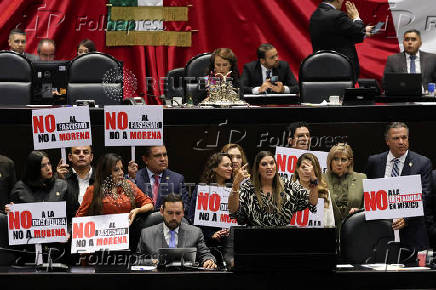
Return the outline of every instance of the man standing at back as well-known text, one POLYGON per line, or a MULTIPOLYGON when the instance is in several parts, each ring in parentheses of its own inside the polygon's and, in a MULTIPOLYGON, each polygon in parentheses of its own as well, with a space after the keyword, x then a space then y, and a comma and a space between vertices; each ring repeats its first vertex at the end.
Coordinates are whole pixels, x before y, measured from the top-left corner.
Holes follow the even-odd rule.
POLYGON ((68 159, 71 164, 71 169, 69 164, 63 163, 62 159, 57 166, 57 177, 66 180, 69 188, 74 195, 77 199, 80 205, 84 195, 88 186, 93 185, 95 177, 95 172, 91 165, 93 158, 92 148, 88 145, 89 146, 83 146, 71 147, 71 151, 68 155, 68 159))
POLYGON ((359 17, 359 13, 354 4, 348 1, 346 3, 347 14, 340 10, 345 0, 324 0, 318 7, 312 15, 310 19, 310 34, 314 53, 321 50, 332 50, 345 55, 350 59, 353 65, 355 73, 355 81, 359 76, 359 62, 357 52, 354 44, 363 42, 365 35, 370 36, 370 32, 373 26, 365 26, 364 22, 359 17))
POLYGON ((290 69, 289 64, 285 61, 279 60, 277 49, 270 44, 267 43, 261 44, 257 50, 257 54, 258 60, 245 64, 243 70, 241 81, 241 88, 245 94, 277 93, 284 93, 286 94, 298 92, 298 84, 293 74, 290 69))
POLYGON ((310 146, 311 140, 309 126, 306 122, 293 122, 287 127, 288 137, 288 147, 304 150, 310 150, 310 146))
POLYGON ((168 154, 165 146, 147 146, 142 157, 143 162, 145 163, 146 167, 139 170, 136 174, 136 185, 146 194, 153 199, 155 211, 159 211, 162 204, 162 198, 172 192, 182 196, 185 209, 188 213, 189 200, 189 196, 184 183, 184 176, 168 169, 168 154))
MULTIPOLYGON (((436 55, 431 53, 427 53, 419 49, 422 45, 421 33, 417 30, 410 30, 405 32, 403 42, 404 52, 395 54, 388 57, 384 72, 384 74, 389 73, 421 73, 422 75, 423 85, 426 90, 429 82, 436 82, 436 55)), ((385 88, 385 83, 383 85, 385 88)))

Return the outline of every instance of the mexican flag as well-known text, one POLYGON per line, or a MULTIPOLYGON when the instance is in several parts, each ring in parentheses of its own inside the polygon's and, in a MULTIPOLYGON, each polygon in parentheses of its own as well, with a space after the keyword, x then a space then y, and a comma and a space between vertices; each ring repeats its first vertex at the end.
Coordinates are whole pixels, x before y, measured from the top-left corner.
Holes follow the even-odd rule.
POLYGON ((164 0, 109 0, 108 7, 108 22, 106 36, 106 46, 142 45, 147 46, 170 46, 191 47, 191 31, 168 31, 165 26, 165 21, 188 21, 188 7, 178 7, 164 6, 164 0))

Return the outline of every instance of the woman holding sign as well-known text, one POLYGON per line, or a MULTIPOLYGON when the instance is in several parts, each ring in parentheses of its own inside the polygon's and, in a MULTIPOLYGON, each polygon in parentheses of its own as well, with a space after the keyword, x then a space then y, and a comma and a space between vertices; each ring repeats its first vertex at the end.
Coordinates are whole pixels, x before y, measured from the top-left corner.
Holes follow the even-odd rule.
MULTIPOLYGON (((24 174, 22 180, 17 182, 11 192, 10 199, 12 203, 54 202, 66 201, 66 211, 68 222, 69 224, 71 222, 71 218, 74 216, 79 205, 73 195, 68 189, 67 184, 64 180, 56 179, 53 175, 52 165, 51 164, 48 155, 43 151, 32 151, 28 156, 26 160, 24 174)), ((9 211, 9 207, 7 204, 4 210, 9 211)))
POLYGON ((332 197, 334 214, 337 228, 339 232, 342 222, 348 215, 353 213, 363 207, 363 179, 366 179, 366 175, 362 173, 357 173, 353 171, 353 153, 352 148, 347 144, 341 143, 332 147, 327 158, 327 172, 325 175, 332 197))
MULTIPOLYGON (((97 165, 94 184, 88 187, 86 191, 81 205, 77 212, 77 217, 107 214, 125 213, 129 213, 129 223, 132 224, 137 214, 149 212, 153 210, 153 201, 146 195, 133 183, 129 179, 124 179, 122 157, 114 153, 106 153, 99 161, 97 165)), ((136 236, 130 238, 132 247, 136 247, 135 241, 139 241, 139 228, 137 233, 132 227, 130 233, 136 236)))
POLYGON ((285 180, 280 177, 277 172, 277 164, 273 154, 268 151, 261 151, 256 155, 253 167, 253 176, 249 180, 243 181, 250 177, 244 166, 240 169, 234 179, 231 193, 229 197, 228 204, 229 211, 234 218, 235 216, 239 224, 245 224, 251 226, 282 226, 289 225, 292 217, 295 213, 309 207, 311 211, 315 211, 315 206, 318 200, 318 179, 311 164, 305 161, 305 165, 310 175, 309 185, 309 190, 305 189, 300 183, 289 180, 285 180))
POLYGON ((318 197, 324 199, 324 207, 323 226, 335 226, 335 222, 331 198, 325 181, 322 177, 321 170, 318 159, 316 156, 310 153, 304 153, 298 158, 295 172, 292 179, 302 185, 305 189, 310 190, 312 175, 314 173, 318 182, 318 197))
MULTIPOLYGON (((226 153, 214 153, 208 160, 203 171, 200 181, 201 184, 212 185, 220 187, 226 187, 226 181, 230 181, 232 177, 232 163, 230 155, 226 153)), ((209 247, 215 247, 223 244, 229 235, 229 230, 215 227, 200 226, 203 232, 206 244, 209 247)), ((195 212, 197 201, 197 188, 192 192, 191 204, 188 215, 188 218, 191 223, 194 223, 195 212)))

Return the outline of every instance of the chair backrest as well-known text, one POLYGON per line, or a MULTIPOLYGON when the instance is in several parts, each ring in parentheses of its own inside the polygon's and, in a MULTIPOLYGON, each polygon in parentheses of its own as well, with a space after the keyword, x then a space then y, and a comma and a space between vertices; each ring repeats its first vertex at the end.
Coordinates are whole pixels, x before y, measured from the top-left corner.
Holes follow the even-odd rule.
POLYGON ((11 51, 0 51, 0 104, 5 105, 27 105, 31 103, 32 87, 32 80, 33 70, 30 61, 24 57, 24 56, 11 51))
POLYGON ((123 72, 122 63, 111 56, 103 53, 95 52, 81 55, 71 61, 69 72, 69 78, 67 88, 67 100, 68 104, 75 104, 76 100, 95 100, 95 103, 99 105, 120 104, 123 98, 123 72))
POLYGON ((175 68, 177 69, 170 70, 167 74, 167 83, 164 89, 166 99, 171 99, 175 97, 184 97, 184 84, 185 84, 183 79, 185 70, 183 69, 185 68, 175 68))
POLYGON ((8 266, 12 264, 14 260, 18 257, 18 255, 11 251, 10 252, 6 250, 5 249, 9 248, 8 227, 8 220, 6 215, 2 213, 0 213, 0 247, 4 249, 0 249, 0 266, 8 266))
POLYGON ((343 221, 340 234, 340 252, 344 263, 360 264, 369 263, 384 263, 386 255, 387 243, 394 240, 394 236, 392 228, 392 220, 373 220, 365 221, 365 212, 359 212, 352 215, 343 221))
POLYGON ((348 57, 334 51, 320 51, 308 56, 301 64, 299 73, 300 91, 302 102, 319 103, 324 100, 328 100, 330 95, 336 95, 343 96, 344 94, 345 88, 353 87, 355 81, 354 78, 354 69, 352 64, 348 57))
POLYGON ((205 84, 204 78, 207 73, 207 70, 209 66, 211 57, 211 53, 204 53, 198 55, 194 57, 186 64, 184 73, 186 82, 185 92, 186 96, 191 96, 196 104, 203 98, 201 97, 206 95, 205 84))

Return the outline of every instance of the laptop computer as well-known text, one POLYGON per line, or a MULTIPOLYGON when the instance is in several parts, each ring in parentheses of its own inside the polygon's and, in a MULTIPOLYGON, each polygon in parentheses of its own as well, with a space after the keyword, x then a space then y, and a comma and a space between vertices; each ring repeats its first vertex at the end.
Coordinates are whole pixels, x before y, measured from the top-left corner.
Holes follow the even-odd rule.
POLYGON ((385 91, 385 95, 391 97, 389 96, 396 97, 418 97, 422 96, 422 74, 398 73, 386 73, 384 76, 385 91))
POLYGON ((336 266, 336 228, 307 228, 285 227, 251 227, 235 226, 231 228, 234 235, 234 271, 247 272, 270 272, 295 270, 302 271, 327 271, 334 270, 336 266))
POLYGON ((244 96, 244 100, 248 103, 252 105, 274 105, 295 104, 299 104, 300 102, 299 98, 297 94, 245 94, 244 96))
POLYGON ((190 266, 191 267, 195 265, 196 258, 197 248, 159 248, 158 251, 159 262, 158 266, 159 268, 178 267, 190 266))
POLYGON ((345 90, 344 97, 342 105, 371 105, 375 104, 375 99, 377 92, 376 93, 376 88, 346 88, 345 90))

